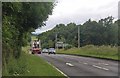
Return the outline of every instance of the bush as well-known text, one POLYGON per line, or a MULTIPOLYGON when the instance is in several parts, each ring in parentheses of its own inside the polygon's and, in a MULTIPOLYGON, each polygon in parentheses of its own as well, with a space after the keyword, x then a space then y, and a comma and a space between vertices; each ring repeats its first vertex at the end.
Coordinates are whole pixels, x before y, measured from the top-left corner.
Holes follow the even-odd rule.
MULTIPOLYGON (((6 64, 7 70, 8 75, 12 75, 10 76, 15 75, 20 75, 25 74, 27 69, 27 65, 25 57, 26 57, 24 53, 23 53, 21 57, 18 59, 16 59, 12 57, 10 57, 7 65, 6 64)), ((4 75, 6 75, 5 73, 4 75)))
POLYGON ((71 45, 67 45, 65 48, 65 50, 71 49, 73 46, 71 45))
POLYGON ((81 48, 92 48, 96 46, 93 45, 87 45, 85 46, 81 48))

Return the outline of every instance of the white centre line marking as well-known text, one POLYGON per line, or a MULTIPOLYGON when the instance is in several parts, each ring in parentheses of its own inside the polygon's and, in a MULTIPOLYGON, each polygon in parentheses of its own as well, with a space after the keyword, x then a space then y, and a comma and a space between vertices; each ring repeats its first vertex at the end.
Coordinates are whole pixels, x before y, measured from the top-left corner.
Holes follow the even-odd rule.
POLYGON ((105 64, 104 62, 104 65, 108 65, 110 64, 105 64))
POLYGON ((110 64, 104 63, 100 63, 98 64, 108 65, 110 64))
POLYGON ((100 69, 107 70, 108 72, 109 69, 101 67, 96 65, 92 65, 92 66, 100 69))
POLYGON ((110 69, 104 68, 101 69, 108 70, 110 69))
POLYGON ((73 66, 74 66, 74 65, 70 63, 66 63, 66 65, 73 66))
POLYGON ((94 65, 92 66, 100 69, 102 68, 102 67, 94 65))
POLYGON ((82 63, 85 64, 89 64, 87 63, 82 63))

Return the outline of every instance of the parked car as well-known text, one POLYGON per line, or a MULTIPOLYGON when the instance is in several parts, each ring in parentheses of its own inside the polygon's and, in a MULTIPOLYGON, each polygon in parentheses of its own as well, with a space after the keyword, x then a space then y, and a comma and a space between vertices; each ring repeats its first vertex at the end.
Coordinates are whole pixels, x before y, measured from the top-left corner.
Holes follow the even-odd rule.
POLYGON ((48 53, 48 49, 44 49, 43 48, 42 53, 48 53))
POLYGON ((49 48, 49 50, 48 54, 56 54, 56 52, 54 48, 49 48))

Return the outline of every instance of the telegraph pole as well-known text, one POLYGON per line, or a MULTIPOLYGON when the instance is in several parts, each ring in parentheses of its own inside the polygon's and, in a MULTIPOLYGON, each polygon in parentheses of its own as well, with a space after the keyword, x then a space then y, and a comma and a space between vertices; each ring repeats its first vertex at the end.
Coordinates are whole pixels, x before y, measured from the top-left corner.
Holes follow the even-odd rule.
POLYGON ((78 49, 80 46, 80 29, 78 24, 78 49))
POLYGON ((55 49, 57 49, 57 34, 56 32, 55 39, 55 49))

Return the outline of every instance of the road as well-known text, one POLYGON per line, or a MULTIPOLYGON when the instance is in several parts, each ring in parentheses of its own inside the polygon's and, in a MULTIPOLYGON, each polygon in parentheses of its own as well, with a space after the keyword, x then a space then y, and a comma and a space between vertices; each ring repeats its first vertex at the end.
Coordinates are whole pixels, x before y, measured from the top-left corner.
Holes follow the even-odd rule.
POLYGON ((41 57, 45 60, 53 65, 60 70, 66 75, 69 77, 72 76, 118 76, 118 62, 114 61, 100 59, 85 57, 76 56, 70 55, 56 54, 57 55, 51 54, 50 55, 43 53, 45 54, 38 55, 41 57))

